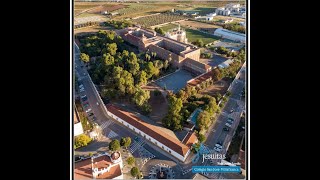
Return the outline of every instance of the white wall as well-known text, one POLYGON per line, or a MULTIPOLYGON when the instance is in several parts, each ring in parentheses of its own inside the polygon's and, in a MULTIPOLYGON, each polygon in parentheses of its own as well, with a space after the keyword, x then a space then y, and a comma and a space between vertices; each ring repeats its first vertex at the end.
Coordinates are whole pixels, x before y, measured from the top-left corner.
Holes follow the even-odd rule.
POLYGON ((186 158, 190 152, 190 149, 187 153, 185 157, 184 157, 168 147, 164 145, 158 141, 146 134, 140 130, 136 128, 120 118, 108 111, 108 115, 110 116, 128 128, 134 131, 138 134, 140 135, 157 146, 164 150, 178 159, 182 161, 185 161, 186 158))
POLYGON ((74 124, 74 136, 79 136, 77 135, 83 134, 83 128, 81 122, 76 123, 78 124, 74 124))

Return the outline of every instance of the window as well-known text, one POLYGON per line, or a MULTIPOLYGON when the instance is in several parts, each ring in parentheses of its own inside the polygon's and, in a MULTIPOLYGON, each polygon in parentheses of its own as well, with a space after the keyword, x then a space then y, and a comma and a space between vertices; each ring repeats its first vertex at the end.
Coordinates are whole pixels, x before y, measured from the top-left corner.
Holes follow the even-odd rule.
POLYGON ((170 153, 171 153, 170 149, 169 152, 170 153))
POLYGON ((162 148, 164 149, 163 145, 162 148))

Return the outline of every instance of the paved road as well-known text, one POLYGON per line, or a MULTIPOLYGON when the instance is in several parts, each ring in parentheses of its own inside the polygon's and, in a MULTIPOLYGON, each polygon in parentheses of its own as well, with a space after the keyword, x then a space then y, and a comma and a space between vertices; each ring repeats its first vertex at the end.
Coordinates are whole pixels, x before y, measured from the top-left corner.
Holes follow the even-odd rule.
MULTIPOLYGON (((212 150, 217 142, 222 142, 223 147, 220 153, 225 154, 228 147, 231 141, 237 127, 240 121, 241 112, 245 110, 245 99, 241 96, 241 92, 245 86, 245 67, 240 70, 239 75, 240 79, 235 79, 231 85, 230 89, 231 95, 229 99, 226 103, 224 108, 221 111, 217 119, 217 121, 213 127, 209 132, 208 136, 205 142, 206 146, 208 146, 212 150), (234 119, 234 121, 229 131, 230 132, 223 131, 228 118, 234 119)), ((221 174, 210 173, 205 175, 210 178, 221 178, 221 174)), ((203 165, 217 165, 217 161, 211 161, 207 160, 203 165)))

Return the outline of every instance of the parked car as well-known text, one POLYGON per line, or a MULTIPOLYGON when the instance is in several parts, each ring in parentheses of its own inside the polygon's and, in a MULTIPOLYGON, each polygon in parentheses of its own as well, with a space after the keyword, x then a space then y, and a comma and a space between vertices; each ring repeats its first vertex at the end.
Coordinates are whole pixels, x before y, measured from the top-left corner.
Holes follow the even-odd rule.
POLYGON ((86 113, 88 113, 93 109, 90 108, 86 110, 86 113))
POLYGON ((222 146, 223 145, 221 145, 217 143, 216 145, 215 143, 215 147, 220 148, 221 150, 222 146))
POLYGON ((231 128, 231 124, 227 123, 224 125, 228 127, 231 128))
POLYGON ((86 108, 90 105, 87 103, 86 103, 82 106, 85 108, 86 108))
POLYGON ((213 148, 216 152, 220 152, 222 150, 219 148, 215 147, 213 148))
POLYGON ((88 115, 89 117, 95 115, 91 112, 89 112, 88 115))
POLYGON ((228 118, 227 122, 231 124, 234 122, 234 119, 230 118, 228 118))
POLYGON ((223 130, 228 132, 229 130, 229 128, 225 127, 224 126, 223 130))

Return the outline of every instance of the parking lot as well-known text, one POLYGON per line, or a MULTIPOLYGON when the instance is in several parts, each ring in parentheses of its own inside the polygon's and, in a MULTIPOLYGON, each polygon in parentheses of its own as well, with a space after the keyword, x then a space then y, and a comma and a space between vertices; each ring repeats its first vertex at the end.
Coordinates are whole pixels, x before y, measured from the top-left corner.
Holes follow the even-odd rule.
POLYGON ((175 93, 186 86, 187 82, 188 81, 194 77, 187 71, 181 69, 163 78, 158 79, 155 83, 162 88, 165 88, 166 90, 170 90, 174 92, 175 93))

